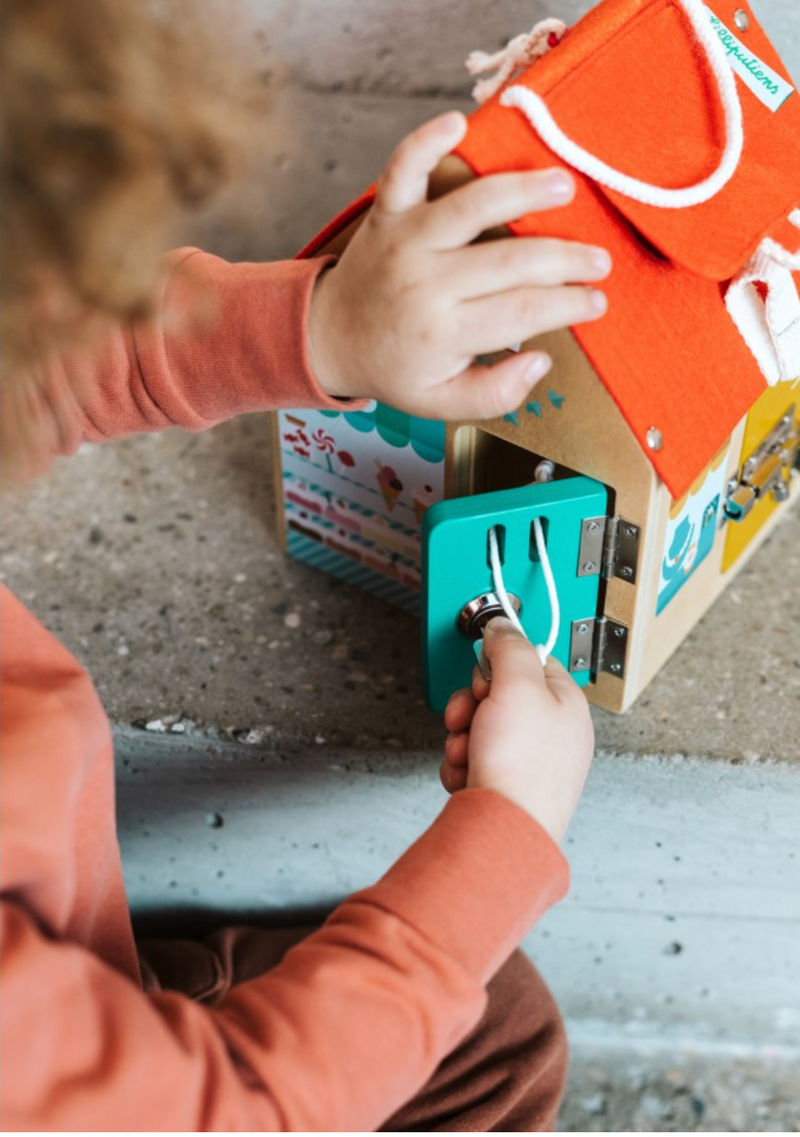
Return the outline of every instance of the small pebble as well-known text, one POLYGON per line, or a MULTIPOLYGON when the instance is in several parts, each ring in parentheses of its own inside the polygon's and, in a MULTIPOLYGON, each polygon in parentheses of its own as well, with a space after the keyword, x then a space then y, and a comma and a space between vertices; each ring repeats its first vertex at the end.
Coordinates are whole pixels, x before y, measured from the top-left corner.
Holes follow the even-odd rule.
POLYGON ((152 732, 165 732, 166 728, 163 720, 159 718, 148 722, 145 725, 145 730, 152 732))
POLYGON ((301 623, 301 617, 299 613, 295 612, 289 612, 284 618, 284 622, 285 626, 291 629, 294 629, 299 627, 301 623))
POLYGON ((243 583, 247 581, 247 576, 243 573, 238 573, 233 577, 235 583, 243 583))
POLYGON ((223 827, 224 823, 224 819, 222 814, 216 811, 209 811, 205 817, 205 822, 208 827, 217 829, 223 827))

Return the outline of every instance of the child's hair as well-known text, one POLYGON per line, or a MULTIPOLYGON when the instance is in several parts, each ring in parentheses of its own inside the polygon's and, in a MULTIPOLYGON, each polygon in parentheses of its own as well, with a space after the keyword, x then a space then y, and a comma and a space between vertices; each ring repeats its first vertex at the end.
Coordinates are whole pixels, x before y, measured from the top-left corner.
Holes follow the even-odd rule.
POLYGON ((63 339, 87 312, 127 319, 147 317, 152 302, 160 255, 166 248, 171 224, 182 207, 202 202, 227 175, 231 157, 229 141, 237 117, 208 64, 221 53, 203 50, 211 41, 208 30, 198 32, 198 4, 180 0, 3 0, 3 35, 0 50, 1 95, 0 188, 2 195, 3 274, 0 283, 2 346, 6 384, 19 367, 63 339))

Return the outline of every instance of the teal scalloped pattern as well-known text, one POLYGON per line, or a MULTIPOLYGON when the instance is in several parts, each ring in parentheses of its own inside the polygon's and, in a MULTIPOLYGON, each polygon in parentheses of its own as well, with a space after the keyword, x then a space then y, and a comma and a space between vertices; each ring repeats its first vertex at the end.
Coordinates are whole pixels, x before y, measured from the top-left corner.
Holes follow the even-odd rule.
POLYGON ((336 418, 343 416, 353 428, 363 433, 375 432, 390 446, 400 449, 410 446, 419 457, 428 462, 435 463, 443 461, 445 449, 445 423, 437 420, 425 420, 406 414, 386 405, 378 403, 374 409, 353 412, 321 411, 325 417, 336 418))

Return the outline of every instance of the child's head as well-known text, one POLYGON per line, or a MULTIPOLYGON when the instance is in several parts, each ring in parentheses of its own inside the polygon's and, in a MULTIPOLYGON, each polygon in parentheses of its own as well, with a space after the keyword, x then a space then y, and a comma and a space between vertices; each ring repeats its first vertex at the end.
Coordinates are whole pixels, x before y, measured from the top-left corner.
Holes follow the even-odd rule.
POLYGON ((2 85, 2 222, 3 272, 0 286, 3 365, 4 443, 14 449, 24 395, 13 391, 27 365, 102 318, 145 318, 152 304, 160 255, 169 244, 170 228, 182 208, 202 201, 223 180, 230 163, 231 99, 221 93, 217 75, 209 73, 209 28, 198 32, 197 5, 181 0, 4 0, 0 73, 2 85))

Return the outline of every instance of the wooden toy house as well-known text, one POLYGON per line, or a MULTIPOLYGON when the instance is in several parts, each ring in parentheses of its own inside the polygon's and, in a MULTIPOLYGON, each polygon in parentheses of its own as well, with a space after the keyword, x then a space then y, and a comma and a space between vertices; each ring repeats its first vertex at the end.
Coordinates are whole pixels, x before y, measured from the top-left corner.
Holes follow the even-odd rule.
MULTIPOLYGON (((523 218, 509 228, 516 234, 554 236, 603 245, 611 251, 615 268, 605 286, 610 308, 603 320, 536 339, 553 356, 553 369, 517 412, 492 421, 445 424, 414 419, 382 405, 355 412, 281 412, 275 417, 284 537, 290 553, 410 609, 421 607, 429 668, 448 658, 458 661, 428 694, 435 706, 468 675, 475 658, 456 621, 464 603, 493 586, 482 548, 468 550, 457 533, 435 544, 436 527, 456 515, 503 521, 504 502, 546 519, 550 552, 560 551, 558 586, 567 599, 554 653, 586 688, 590 700, 616 712, 627 708, 800 496, 800 307, 796 289, 800 224, 800 97, 749 7, 729 0, 714 0, 704 11, 735 78, 744 142, 732 173, 708 198, 682 208, 639 200, 578 170, 547 145, 517 104, 496 96, 472 114, 468 136, 433 178, 432 194, 446 193, 469 178, 503 170, 571 166, 579 188, 572 206, 523 218), (432 618, 434 579, 463 579, 434 561, 443 557, 475 564, 475 586, 455 585, 445 631, 432 618), (588 507, 559 528, 560 501, 587 488, 588 507), (440 633, 455 654, 435 654, 440 633)), ((731 121, 688 17, 699 12, 695 0, 605 0, 512 84, 538 94, 561 130, 612 170, 624 170, 670 194, 711 180, 730 137, 731 121)), ((369 192, 322 233, 303 255, 342 251, 371 201, 369 192)), ((549 618, 536 587, 528 615, 534 625, 549 618)), ((521 552, 525 573, 536 582, 536 555, 521 552)), ((507 555, 511 592, 517 569, 507 555)))

